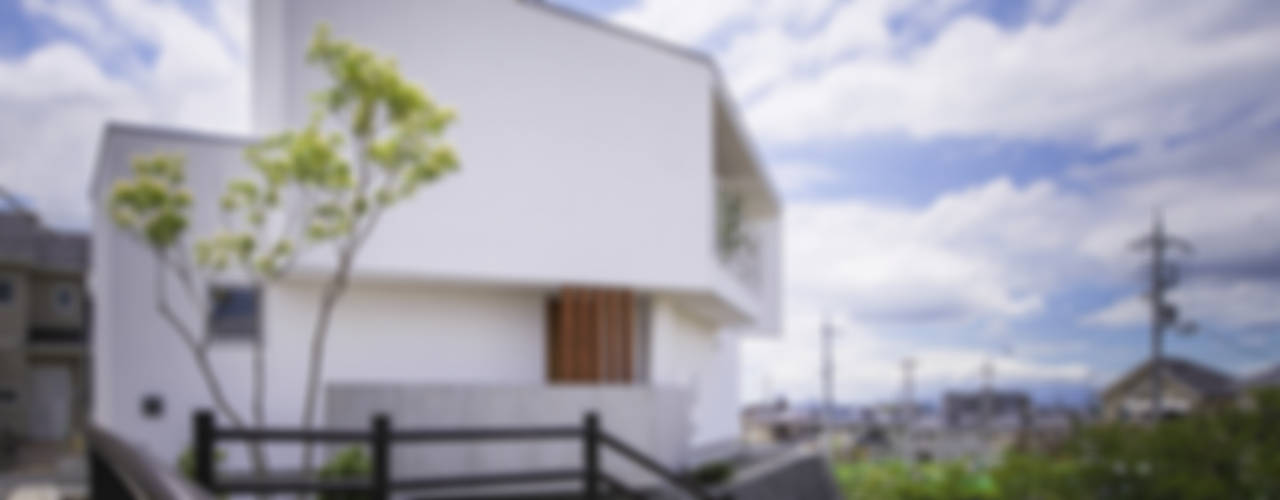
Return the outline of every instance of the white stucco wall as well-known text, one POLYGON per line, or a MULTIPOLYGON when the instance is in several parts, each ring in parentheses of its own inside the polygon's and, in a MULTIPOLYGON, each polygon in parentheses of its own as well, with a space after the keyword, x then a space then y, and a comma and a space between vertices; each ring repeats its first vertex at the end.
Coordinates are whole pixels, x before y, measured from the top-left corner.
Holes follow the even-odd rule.
MULTIPOLYGON (((509 280, 550 281, 711 290, 713 275, 712 69, 699 61, 660 50, 586 23, 517 2, 418 1, 390 0, 375 3, 318 0, 286 3, 283 17, 262 16, 262 23, 282 22, 280 29, 254 28, 263 37, 254 43, 268 55, 283 52, 283 65, 254 74, 254 93, 285 96, 271 116, 284 116, 284 123, 257 123, 261 131, 302 124, 311 114, 309 95, 327 84, 327 76, 304 62, 305 50, 318 23, 329 23, 336 37, 353 40, 396 59, 402 74, 424 86, 437 101, 458 109, 459 119, 448 135, 463 162, 461 170, 386 217, 365 252, 361 267, 369 273, 438 275, 509 280)), ((266 1, 256 11, 279 9, 279 5, 266 1)))
MULTIPOLYGON (((545 295, 541 290, 483 286, 365 283, 356 286, 345 296, 334 316, 325 373, 325 381, 345 383, 389 382, 406 383, 541 384, 545 378, 545 295)), ((268 347, 274 366, 270 373, 272 384, 283 388, 271 398, 284 422, 296 421, 301 413, 301 395, 291 389, 305 386, 305 375, 299 368, 307 363, 307 346, 320 287, 309 283, 272 287, 267 296, 266 332, 270 332, 268 347)))
POLYGON ((653 384, 688 388, 691 392, 691 444, 695 447, 711 445, 723 441, 736 439, 740 435, 738 383, 738 340, 735 335, 691 314, 668 298, 660 297, 653 302, 651 380, 653 384))

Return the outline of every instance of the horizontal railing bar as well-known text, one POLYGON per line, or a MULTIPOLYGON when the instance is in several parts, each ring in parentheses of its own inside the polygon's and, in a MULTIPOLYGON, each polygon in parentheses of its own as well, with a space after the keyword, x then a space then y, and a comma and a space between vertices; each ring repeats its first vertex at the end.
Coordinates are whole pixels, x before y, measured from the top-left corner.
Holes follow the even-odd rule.
POLYGON ((551 498, 576 499, 581 497, 581 491, 576 489, 568 491, 560 491, 556 490, 532 492, 514 492, 498 494, 486 494, 478 496, 474 494, 455 494, 426 494, 429 496, 412 496, 413 500, 545 500, 551 498))
POLYGON ((235 428, 226 428, 215 430, 215 439, 226 440, 256 440, 289 441, 365 441, 372 439, 368 430, 315 430, 268 428, 249 429, 235 428))
POLYGON ((448 441, 481 440, 534 439, 556 439, 579 438, 582 434, 582 430, 577 427, 543 427, 537 428, 473 429, 469 428, 447 429, 424 429, 420 430, 408 429, 393 430, 390 437, 393 443, 408 441, 448 441))
POLYGON ((544 471, 517 473, 479 474, 454 477, 422 478, 392 480, 391 489, 399 491, 449 488, 526 483, 551 482, 574 480, 580 480, 582 476, 581 470, 548 470, 544 471))
POLYGON ((268 478, 264 479, 256 478, 243 478, 245 479, 222 480, 215 481, 213 489, 219 493, 268 493, 291 492, 367 492, 371 484, 366 480, 318 480, 299 478, 268 478))
MULTIPOLYGON (((393 430, 390 437, 392 442, 403 441, 499 440, 510 439, 553 439, 576 438, 581 436, 581 429, 577 427, 532 427, 526 428, 487 429, 473 428, 443 429, 411 429, 393 430)), ((362 441, 372 439, 368 430, 312 430, 273 428, 247 429, 238 428, 225 428, 215 430, 215 439, 228 440, 316 441, 362 441)))
POLYGON ((693 486, 662 465, 608 433, 604 432, 602 436, 604 443, 622 455, 676 486, 686 493, 700 500, 716 500, 699 488, 693 486))

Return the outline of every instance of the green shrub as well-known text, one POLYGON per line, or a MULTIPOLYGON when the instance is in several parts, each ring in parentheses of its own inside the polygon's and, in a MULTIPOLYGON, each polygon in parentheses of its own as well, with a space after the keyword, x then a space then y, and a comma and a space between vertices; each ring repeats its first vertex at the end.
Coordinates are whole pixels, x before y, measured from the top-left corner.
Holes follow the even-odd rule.
MULTIPOLYGON (((367 480, 371 477, 372 464, 363 447, 353 445, 344 449, 333 455, 327 463, 319 469, 317 474, 320 479, 334 480, 339 479, 352 479, 367 480)), ((317 496, 321 500, 367 500, 373 498, 367 494, 362 492, 345 492, 341 493, 324 493, 317 496)))
MULTIPOLYGON (((196 482, 194 447, 189 444, 178 457, 178 465, 179 471, 184 477, 193 482, 196 482)), ((225 460, 226 456, 225 451, 219 448, 214 451, 214 464, 220 464, 225 460)))
POLYGON ((693 470, 690 474, 691 479, 700 484, 713 486, 722 484, 731 479, 734 473, 734 468, 731 462, 724 461, 718 461, 705 464, 693 470))
POLYGON ((1274 389, 1254 393, 1252 409, 1244 410, 1232 407, 1199 413, 1154 425, 1100 424, 1081 429, 1056 454, 1008 453, 999 464, 986 471, 970 468, 958 462, 911 465, 898 462, 864 462, 836 464, 836 477, 847 498, 896 500, 989 499, 1025 500, 1124 499, 1144 500, 1211 499, 1259 499, 1280 500, 1280 390, 1274 389))
POLYGON ((1069 454, 1079 463, 1079 476, 1091 498, 1171 499, 1189 498, 1280 498, 1280 390, 1270 389, 1253 394, 1256 408, 1249 410, 1230 408, 1200 413, 1150 426, 1122 425, 1114 424, 1094 426, 1079 433, 1069 446, 1069 454))
POLYGON ((996 486, 988 473, 960 462, 939 462, 913 465, 895 461, 838 464, 835 470, 837 482, 848 499, 903 500, 994 500, 998 498, 996 486))

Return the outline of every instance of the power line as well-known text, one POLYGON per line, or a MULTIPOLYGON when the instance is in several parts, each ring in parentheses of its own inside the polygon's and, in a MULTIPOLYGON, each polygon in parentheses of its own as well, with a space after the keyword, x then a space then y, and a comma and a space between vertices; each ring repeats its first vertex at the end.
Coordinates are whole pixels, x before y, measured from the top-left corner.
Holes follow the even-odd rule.
POLYGON ((1259 349, 1258 347, 1245 345, 1239 341, 1240 339, 1227 333, 1214 330, 1200 329, 1199 332, 1208 333, 1208 337, 1213 339, 1239 353, 1257 359, 1270 358, 1276 355, 1277 353, 1268 349, 1259 349))

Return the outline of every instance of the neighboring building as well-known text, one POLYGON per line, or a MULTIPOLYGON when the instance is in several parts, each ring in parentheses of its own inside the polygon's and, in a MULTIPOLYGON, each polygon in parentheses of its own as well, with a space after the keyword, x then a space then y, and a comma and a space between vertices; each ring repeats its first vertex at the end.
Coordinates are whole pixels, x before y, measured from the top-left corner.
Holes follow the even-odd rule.
MULTIPOLYGON (((1166 358, 1163 364, 1162 391, 1162 407, 1166 417, 1182 415, 1199 409, 1230 403, 1235 383, 1231 377, 1213 368, 1181 358, 1166 358)), ((1103 419, 1110 421, 1146 421, 1152 410, 1152 362, 1148 360, 1123 376, 1103 392, 1103 419)))
POLYGON ((1276 387, 1280 388, 1280 364, 1268 368, 1260 371, 1241 380, 1238 384, 1238 388, 1243 391, 1251 391, 1257 389, 1271 387, 1276 387))
POLYGON ((1255 402, 1253 396, 1258 390, 1267 389, 1280 389, 1280 364, 1267 368, 1244 378, 1237 383, 1235 390, 1237 396, 1238 404, 1243 408, 1255 408, 1255 402))
POLYGON ((87 238, 81 234, 56 232, 43 227, 36 216, 11 205, 0 210, 0 432, 18 436, 21 440, 47 443, 65 441, 81 427, 87 406, 87 361, 85 348, 88 329, 88 309, 83 278, 87 262, 87 238))
MULTIPOLYGON (((739 439, 738 339, 751 335, 776 335, 779 315, 780 201, 740 124, 723 80, 708 58, 572 15, 540 2, 386 1, 375 6, 343 0, 253 2, 253 109, 256 135, 305 124, 310 112, 311 93, 325 84, 321 73, 305 64, 304 52, 316 25, 327 22, 335 34, 396 58, 401 72, 460 113, 451 137, 463 169, 386 214, 356 264, 352 284, 335 316, 325 373, 322 421, 332 426, 363 425, 374 410, 390 410, 397 422, 424 425, 502 425, 576 422, 587 408, 601 410, 605 426, 669 463, 681 464, 696 450, 739 439), (743 222, 753 244, 728 254, 717 247, 718 208, 727 194, 744 201, 743 222)), ((192 232, 206 234, 213 227, 216 197, 229 178, 246 172, 241 150, 258 136, 222 137, 181 130, 113 124, 105 128, 92 186, 94 263, 90 283, 97 301, 94 420, 165 459, 175 459, 188 442, 191 411, 210 405, 188 353, 154 311, 153 266, 149 253, 114 227, 103 207, 112 182, 128 175, 131 157, 163 151, 186 155, 189 185, 196 193, 192 232)), ((320 278, 334 263, 317 251, 288 280, 261 290, 243 290, 235 298, 249 332, 212 338, 215 367, 228 376, 231 399, 245 406, 250 369, 247 342, 265 342, 271 424, 299 423, 307 345, 320 278)), ((490 459, 505 463, 546 454, 479 453, 464 457, 467 468, 490 459)))
POLYGON ((1031 399, 1025 392, 993 390, 989 391, 980 390, 972 392, 949 392, 944 395, 943 409, 946 426, 952 428, 986 428, 1006 430, 1012 430, 1025 426, 1031 415, 1031 399))

